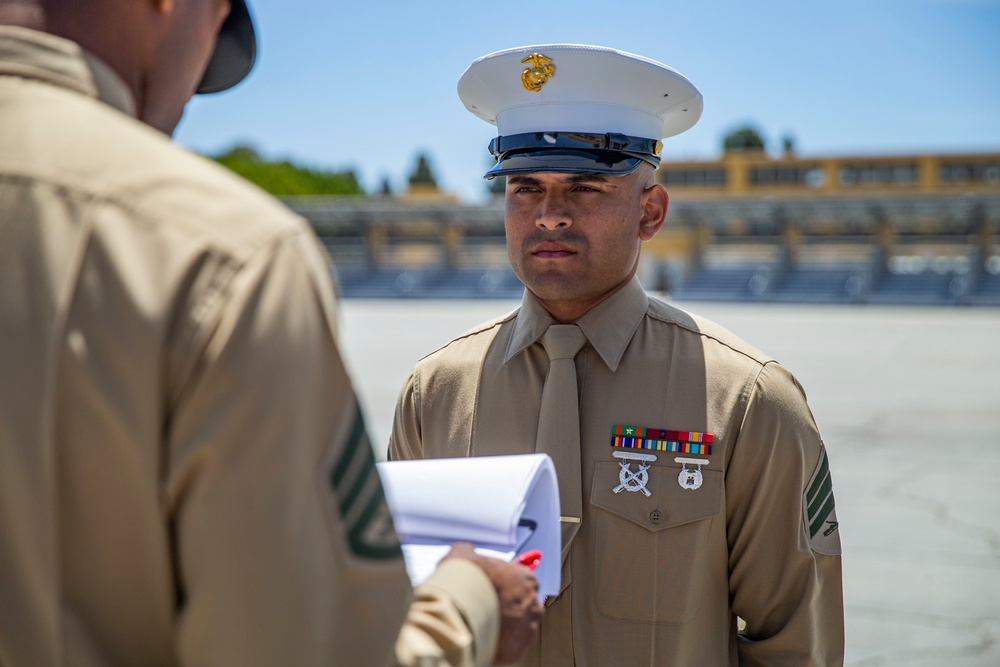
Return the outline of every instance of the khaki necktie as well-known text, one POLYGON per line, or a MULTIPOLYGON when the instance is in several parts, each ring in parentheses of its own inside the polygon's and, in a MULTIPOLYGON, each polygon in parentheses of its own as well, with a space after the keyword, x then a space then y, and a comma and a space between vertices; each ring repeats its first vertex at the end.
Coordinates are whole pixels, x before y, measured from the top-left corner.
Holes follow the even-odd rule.
POLYGON ((549 454, 555 465, 559 486, 562 528, 562 559, 564 563, 571 543, 579 529, 582 518, 581 480, 580 423, 575 357, 587 340, 581 329, 575 325, 551 325, 540 339, 550 360, 550 364, 543 388, 535 451, 549 454))

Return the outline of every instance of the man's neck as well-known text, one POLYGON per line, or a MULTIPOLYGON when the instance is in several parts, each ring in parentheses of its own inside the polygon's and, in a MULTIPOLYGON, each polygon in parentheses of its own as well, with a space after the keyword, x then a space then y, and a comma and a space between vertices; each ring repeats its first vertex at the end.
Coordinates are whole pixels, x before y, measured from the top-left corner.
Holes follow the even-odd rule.
POLYGON ((542 307, 560 324, 570 324, 575 322, 592 309, 618 292, 631 281, 635 274, 634 269, 625 279, 611 289, 593 299, 580 301, 546 301, 533 292, 532 294, 542 307))

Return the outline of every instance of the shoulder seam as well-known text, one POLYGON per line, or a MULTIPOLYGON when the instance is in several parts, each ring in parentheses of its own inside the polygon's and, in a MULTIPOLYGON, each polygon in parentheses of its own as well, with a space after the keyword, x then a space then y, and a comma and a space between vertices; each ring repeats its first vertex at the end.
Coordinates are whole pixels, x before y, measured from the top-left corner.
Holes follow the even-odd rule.
POLYGON ((737 348, 713 334, 698 329, 694 329, 684 323, 672 318, 667 317, 654 312, 650 309, 647 309, 646 315, 651 318, 667 324, 671 324, 691 333, 710 339, 723 346, 755 362, 762 367, 767 364, 778 361, 767 355, 763 358, 751 354, 746 350, 737 348))
POLYGON ((422 361, 435 354, 462 340, 487 332, 500 326, 514 318, 521 307, 519 307, 506 314, 478 325, 447 342, 423 356, 417 361, 422 361))

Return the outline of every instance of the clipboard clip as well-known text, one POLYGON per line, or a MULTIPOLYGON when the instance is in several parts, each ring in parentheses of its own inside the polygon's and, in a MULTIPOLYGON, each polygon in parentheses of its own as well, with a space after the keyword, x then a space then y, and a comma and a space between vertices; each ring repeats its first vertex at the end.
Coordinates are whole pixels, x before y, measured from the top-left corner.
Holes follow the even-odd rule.
POLYGON ((523 553, 516 557, 515 562, 516 562, 527 567, 531 570, 535 570, 538 566, 542 558, 542 554, 540 550, 533 549, 523 553))

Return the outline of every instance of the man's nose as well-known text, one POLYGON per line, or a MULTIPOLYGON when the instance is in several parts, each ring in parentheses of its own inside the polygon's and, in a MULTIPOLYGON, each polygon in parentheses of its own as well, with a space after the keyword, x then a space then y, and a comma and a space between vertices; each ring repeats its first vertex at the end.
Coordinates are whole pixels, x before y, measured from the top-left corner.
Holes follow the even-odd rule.
POLYGON ((536 226, 542 229, 553 231, 557 229, 567 228, 572 225, 572 219, 565 201, 561 195, 550 194, 546 194, 536 219, 536 226))

